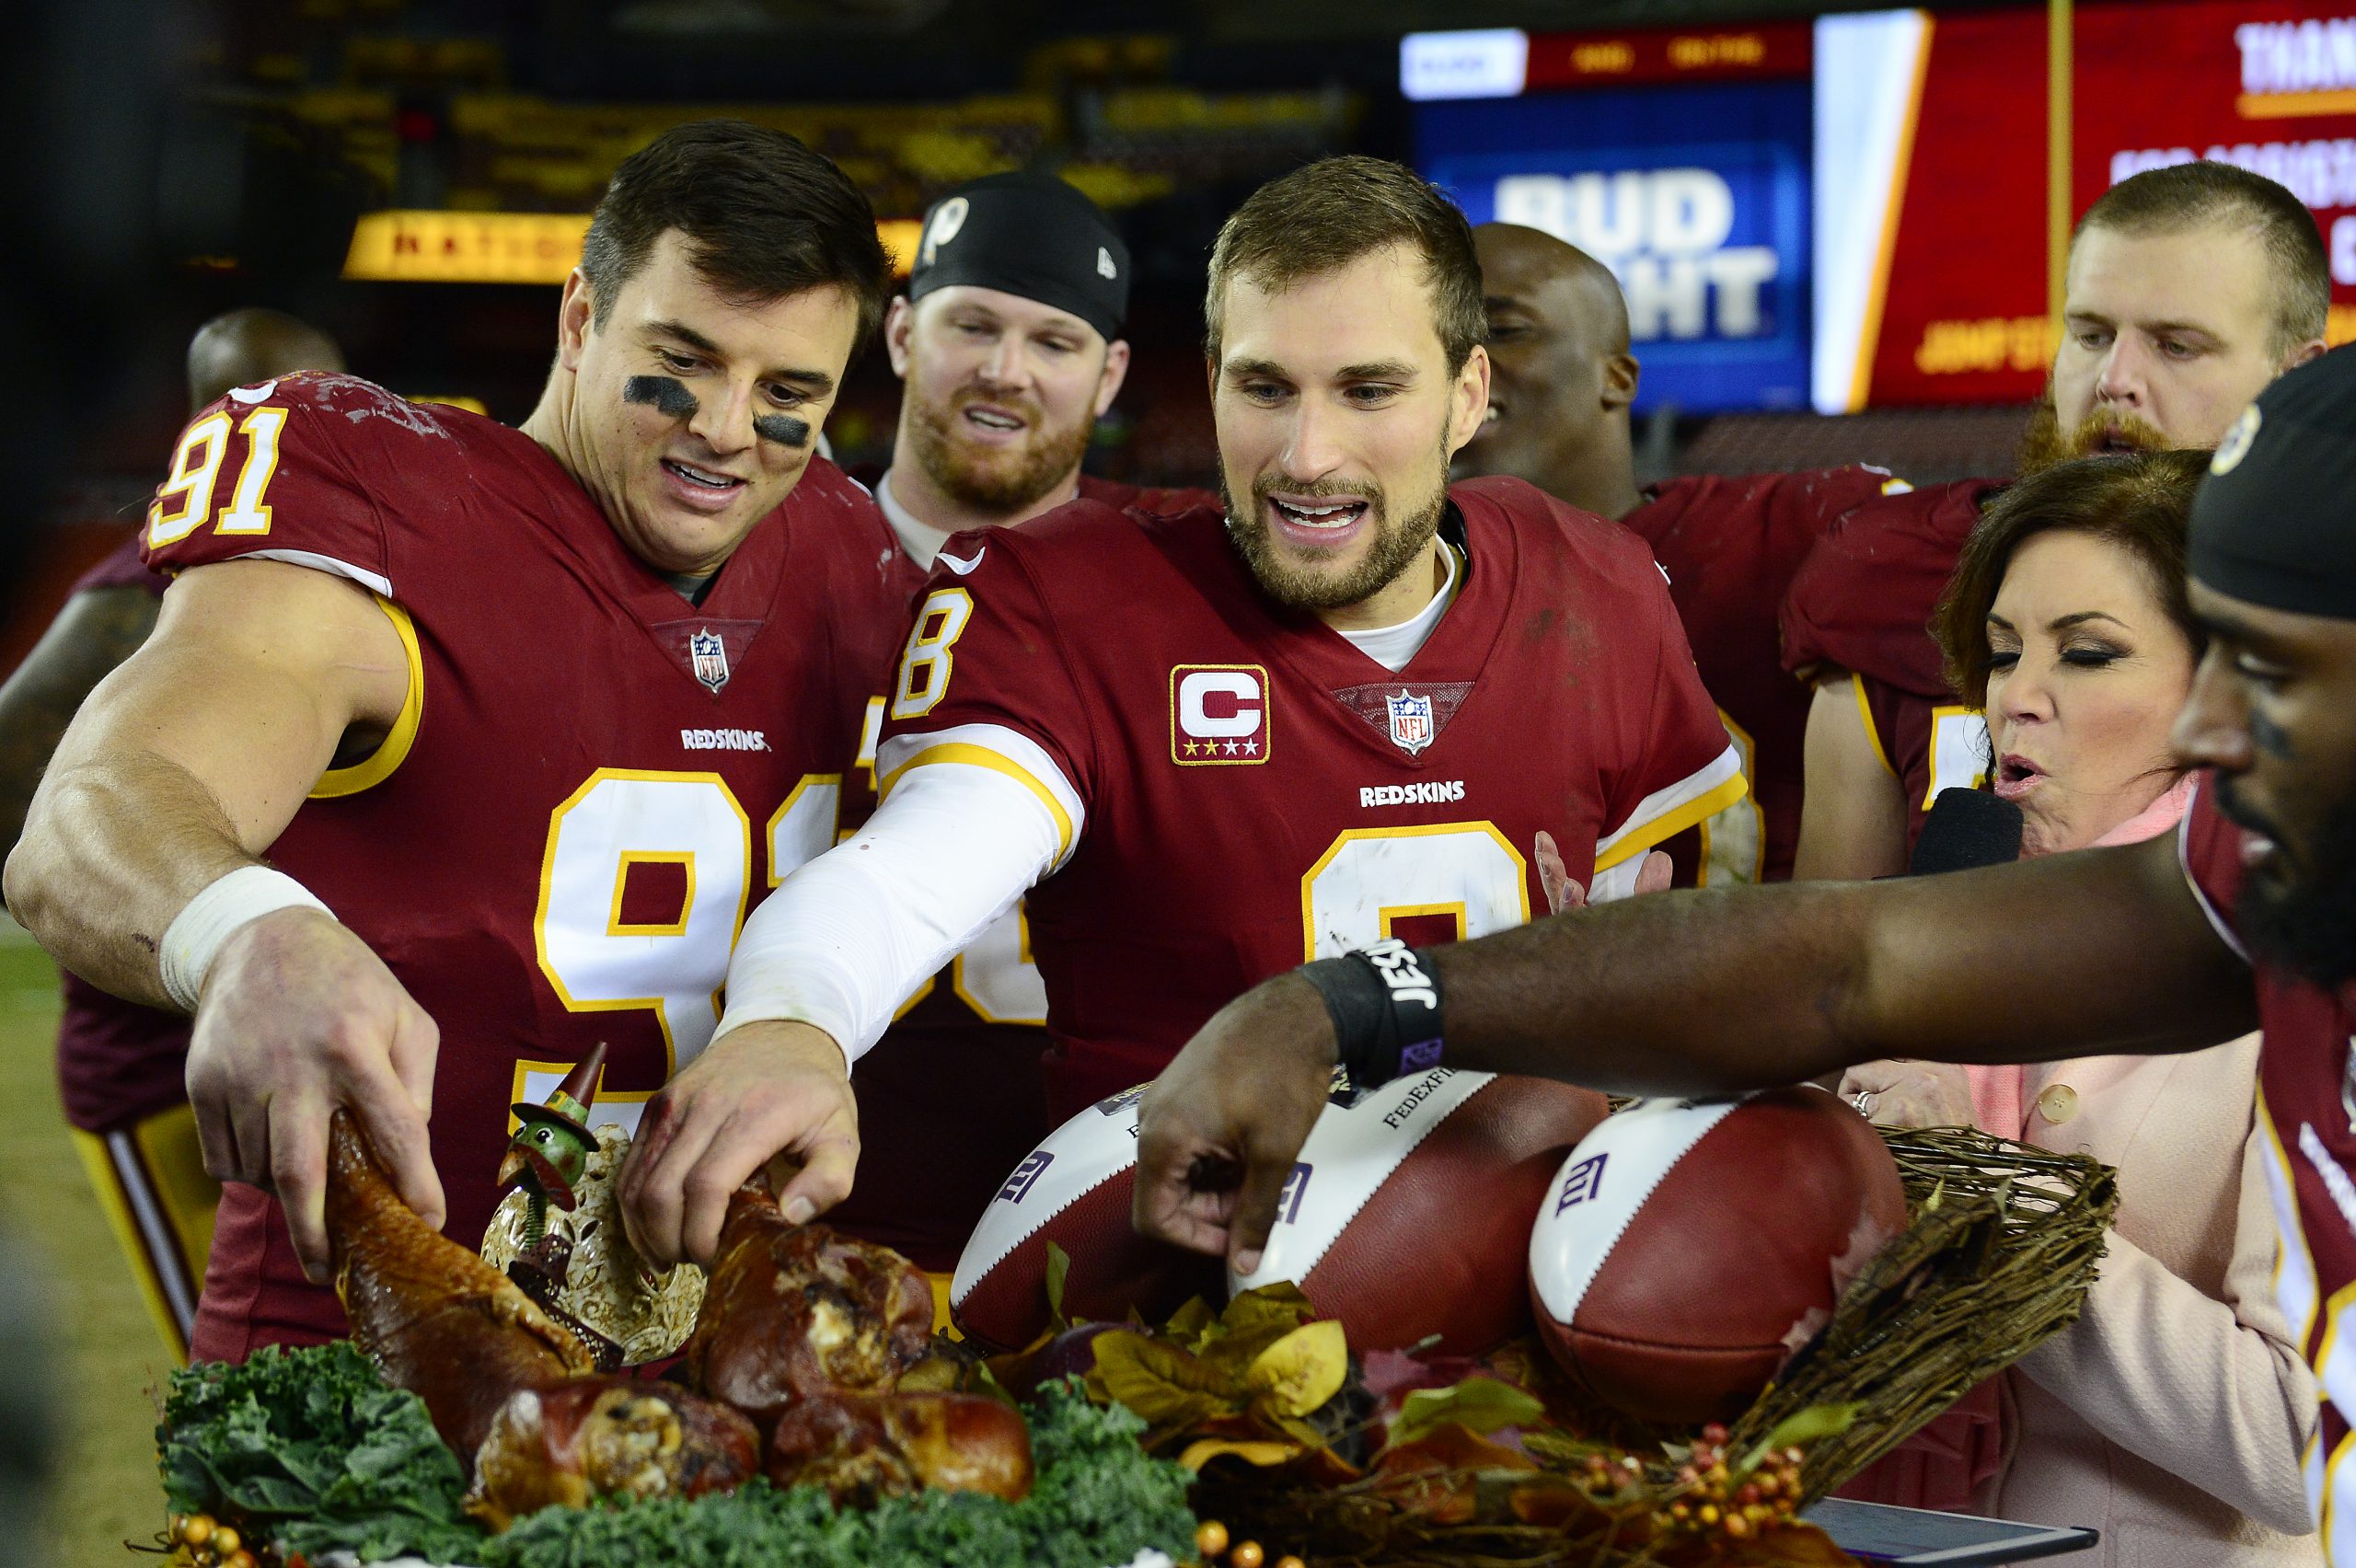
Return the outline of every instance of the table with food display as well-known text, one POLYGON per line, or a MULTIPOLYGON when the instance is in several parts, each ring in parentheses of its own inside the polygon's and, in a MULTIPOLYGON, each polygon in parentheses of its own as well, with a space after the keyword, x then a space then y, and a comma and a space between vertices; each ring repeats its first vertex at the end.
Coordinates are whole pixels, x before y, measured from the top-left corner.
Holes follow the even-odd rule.
POLYGON ((433 1231, 401 1202, 355 1123, 332 1127, 328 1218, 350 1339, 175 1373, 158 1429, 166 1561, 196 1568, 433 1563, 480 1568, 1124 1565, 1805 1564, 2015 1562, 2090 1544, 2091 1537, 1829 1500, 1832 1493, 2078 1314, 2115 1196, 2105 1167, 1963 1130, 1877 1130, 1836 1096, 1807 1086, 1714 1101, 1610 1103, 1585 1090, 1439 1068, 1357 1095, 1340 1080, 1288 1184, 1276 1230, 1253 1274, 1143 1240, 1129 1228, 1138 1094, 1083 1110, 1012 1171, 974 1233, 949 1292, 954 1325, 938 1329, 928 1279, 897 1253, 783 1215, 761 1181, 733 1194, 712 1266, 654 1270, 632 1252, 613 1191, 628 1136, 591 1117, 595 1069, 517 1114, 499 1211, 479 1251, 433 1231))

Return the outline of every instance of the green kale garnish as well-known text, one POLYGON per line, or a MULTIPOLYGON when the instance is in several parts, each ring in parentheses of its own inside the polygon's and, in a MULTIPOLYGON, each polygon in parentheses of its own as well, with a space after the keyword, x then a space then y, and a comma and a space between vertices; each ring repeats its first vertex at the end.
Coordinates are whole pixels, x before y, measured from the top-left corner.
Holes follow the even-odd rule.
POLYGON ((1185 1504, 1190 1472, 1138 1447, 1143 1422, 1122 1407, 1094 1407, 1075 1383, 1051 1386, 1029 1410, 1036 1479, 1030 1497, 1015 1505, 976 1493, 927 1493, 861 1510, 838 1509, 816 1488, 777 1489, 757 1479, 732 1495, 545 1509, 491 1537, 463 1515, 464 1475, 413 1395, 390 1389, 348 1343, 310 1350, 261 1352, 242 1366, 204 1366, 176 1374, 159 1437, 167 1494, 174 1510, 221 1513, 310 1558, 341 1548, 367 1562, 404 1553, 490 1568, 904 1568, 955 1562, 961 1568, 1118 1568, 1149 1547, 1184 1559, 1196 1523, 1185 1504))
POLYGON ((346 1341, 310 1350, 263 1349, 242 1365, 205 1364, 174 1373, 157 1440, 166 1496, 173 1510, 241 1518, 291 1550, 310 1552, 341 1545, 367 1559, 411 1553, 440 1562, 462 1562, 481 1538, 460 1509, 467 1481, 457 1459, 435 1432, 421 1399, 384 1384, 374 1366, 346 1341))

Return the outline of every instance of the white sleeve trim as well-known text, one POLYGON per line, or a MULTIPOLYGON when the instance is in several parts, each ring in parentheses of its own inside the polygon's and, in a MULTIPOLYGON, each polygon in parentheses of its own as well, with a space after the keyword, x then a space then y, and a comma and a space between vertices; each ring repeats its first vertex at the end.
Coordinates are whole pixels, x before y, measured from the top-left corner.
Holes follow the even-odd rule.
POLYGON ((1597 842, 1595 858, 1598 870, 1607 870, 1633 853, 1636 847, 1647 847, 1689 824, 1681 821, 1664 827, 1664 822, 1690 813, 1692 821, 1703 820, 1739 798, 1744 787, 1741 758, 1731 744, 1708 764, 1683 778, 1645 796, 1623 824, 1597 842))
POLYGON ((1087 808, 1080 795, 1048 753, 1030 738, 1007 726, 976 723, 894 736, 880 746, 875 762, 879 798, 889 798, 905 777, 912 777, 919 767, 951 763, 994 770, 1030 789, 1057 823, 1058 841, 1049 870, 1061 868, 1085 831, 1087 808))
POLYGON ((230 559, 265 559, 307 568, 347 579, 366 587, 382 598, 395 598, 390 579, 332 557, 305 550, 271 548, 247 551, 230 559))
POLYGON ((914 989, 1003 913, 1057 860, 1061 826, 1034 787, 991 766, 941 762, 911 768, 860 832, 794 871, 748 917, 730 963, 726 1009, 714 1038, 745 1023, 767 1020, 804 1021, 827 1032, 854 1061, 876 1042, 914 989))
POLYGON ((2202 781, 2196 779, 2177 831, 2177 856, 2187 884, 2217 935, 2246 963, 2252 963, 2251 956, 2235 931, 2202 889, 2189 864, 2189 837, 2194 813, 2202 781))

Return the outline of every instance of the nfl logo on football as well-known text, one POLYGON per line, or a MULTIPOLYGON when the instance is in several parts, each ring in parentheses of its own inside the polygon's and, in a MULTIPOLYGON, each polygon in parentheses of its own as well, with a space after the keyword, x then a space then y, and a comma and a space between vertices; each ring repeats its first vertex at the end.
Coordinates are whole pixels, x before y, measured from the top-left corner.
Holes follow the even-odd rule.
POLYGON ((1410 755, 1414 755, 1429 745, 1434 738, 1433 701, 1429 696, 1411 696, 1403 689, 1396 696, 1386 696, 1391 737, 1394 744, 1410 755))
POLYGON ((689 640, 692 674, 712 693, 717 694, 726 684, 730 675, 723 640, 707 628, 692 633, 689 640))

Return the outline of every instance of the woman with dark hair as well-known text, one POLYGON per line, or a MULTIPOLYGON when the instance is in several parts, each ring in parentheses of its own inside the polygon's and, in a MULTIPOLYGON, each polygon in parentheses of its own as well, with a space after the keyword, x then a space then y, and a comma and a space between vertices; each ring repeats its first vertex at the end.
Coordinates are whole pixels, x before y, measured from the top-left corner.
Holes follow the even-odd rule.
MULTIPOLYGON (((2270 1290, 2276 1247, 2254 1116, 2257 1035, 2189 1055, 2085 1058, 2029 1066, 1960 1066, 1903 1060, 1863 1064, 1844 1076, 1840 1090, 1877 1123, 1904 1125, 1969 1124, 2041 1147, 2090 1154, 2119 1169, 2120 1205, 2083 1318, 1862 1476, 1843 1494, 2101 1529, 2097 1561, 2125 1568, 2320 1563, 2300 1470, 2316 1424, 2317 1389, 2270 1290)), ((2186 522, 2208 454, 2165 452, 2097 456, 2057 466, 2004 492, 1969 537, 1934 623, 1954 689, 1984 712, 1992 743, 1987 787, 2022 808, 2024 857, 2143 840, 2173 830, 2187 807, 2190 781, 2172 755, 2168 735, 2206 640, 2185 602, 2186 522)))

